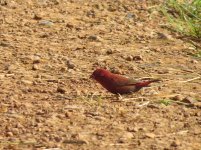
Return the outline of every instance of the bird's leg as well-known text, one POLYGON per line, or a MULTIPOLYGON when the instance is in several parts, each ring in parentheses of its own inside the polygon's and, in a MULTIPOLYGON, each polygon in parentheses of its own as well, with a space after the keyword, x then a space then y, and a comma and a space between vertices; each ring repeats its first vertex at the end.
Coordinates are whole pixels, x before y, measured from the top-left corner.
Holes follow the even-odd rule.
POLYGON ((140 95, 143 95, 145 92, 144 88, 143 88, 139 91, 140 95))
POLYGON ((123 98, 118 92, 117 98, 118 100, 122 100, 123 98))

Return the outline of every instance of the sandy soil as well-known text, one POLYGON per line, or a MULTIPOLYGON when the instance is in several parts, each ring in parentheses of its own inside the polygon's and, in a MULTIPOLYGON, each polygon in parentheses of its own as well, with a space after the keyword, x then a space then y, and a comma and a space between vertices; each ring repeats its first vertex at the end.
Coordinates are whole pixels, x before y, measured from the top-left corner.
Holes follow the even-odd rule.
POLYGON ((156 150, 160 149, 169 150, 175 149, 182 150, 201 150, 201 78, 201 60, 191 56, 196 50, 192 45, 180 39, 179 35, 168 30, 166 21, 157 10, 161 3, 157 1, 105 0, 107 1, 95 0, 0 0, 0 119, 0 149, 49 149, 53 148, 62 149, 123 149, 156 150), (116 73, 135 78, 150 77, 156 77, 164 80, 131 95, 125 95, 120 99, 104 90, 100 85, 88 78, 97 67, 104 67, 116 73))

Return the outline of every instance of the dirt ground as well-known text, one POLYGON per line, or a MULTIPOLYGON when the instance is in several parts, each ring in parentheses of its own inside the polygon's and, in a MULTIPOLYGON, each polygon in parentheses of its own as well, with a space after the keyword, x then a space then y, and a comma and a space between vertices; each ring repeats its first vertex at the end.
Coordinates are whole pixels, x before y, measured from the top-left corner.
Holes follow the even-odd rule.
POLYGON ((201 144, 201 60, 192 56, 196 51, 192 45, 180 39, 179 35, 167 29, 167 22, 157 10, 162 2, 151 0, 146 1, 138 0, 108 0, 104 1, 96 0, 0 0, 0 110, 0 149, 48 149, 55 148, 55 150, 66 149, 106 149, 111 150, 115 149, 164 150, 201 150, 201 144), (164 81, 155 83, 151 86, 131 95, 123 95, 122 99, 109 93, 93 80, 89 79, 90 74, 98 67, 104 67, 116 73, 135 78, 149 77, 160 78, 164 81))

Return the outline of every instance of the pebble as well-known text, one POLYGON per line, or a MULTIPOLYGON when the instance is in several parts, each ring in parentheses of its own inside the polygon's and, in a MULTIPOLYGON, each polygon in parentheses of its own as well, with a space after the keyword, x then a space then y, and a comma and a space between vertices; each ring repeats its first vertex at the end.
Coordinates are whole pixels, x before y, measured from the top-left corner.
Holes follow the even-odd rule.
POLYGON ((114 67, 116 68, 112 68, 111 71, 113 73, 118 74, 122 74, 122 70, 118 68, 114 67))
POLYGON ((21 83, 30 85, 33 84, 33 81, 25 80, 21 80, 21 83))
POLYGON ((18 135, 19 133, 19 129, 18 128, 14 128, 13 127, 12 132, 14 135, 18 135))
POLYGON ((146 133, 145 136, 149 138, 155 138, 157 136, 153 133, 146 133))
POLYGON ((181 101, 183 100, 183 96, 181 95, 177 95, 171 98, 172 100, 181 101))
POLYGON ((138 61, 143 60, 143 57, 140 55, 136 55, 138 56, 133 56, 133 60, 138 61))
POLYGON ((132 132, 138 132, 139 130, 139 128, 137 127, 129 127, 128 126, 127 131, 132 132))
POLYGON ((11 45, 7 42, 2 41, 1 43, 0 41, 0 46, 5 47, 9 47, 11 45))
POLYGON ((132 61, 133 60, 133 56, 130 55, 126 57, 127 62, 128 61, 132 61))
POLYGON ((191 60, 190 62, 194 64, 198 64, 198 61, 196 60, 191 60))
POLYGON ((48 26, 49 27, 53 25, 54 23, 48 20, 41 20, 40 22, 39 20, 39 25, 48 26))
POLYGON ((110 49, 109 48, 106 52, 106 54, 108 54, 109 55, 114 53, 114 50, 110 49))
POLYGON ((201 108, 201 102, 195 102, 194 105, 195 106, 199 108, 201 108))
POLYGON ((196 50, 196 48, 194 47, 188 47, 189 50, 196 50))
POLYGON ((42 18, 43 17, 39 14, 34 14, 34 15, 33 19, 37 20, 41 20, 42 18))
POLYGON ((171 40, 172 39, 171 35, 166 34, 159 32, 157 32, 157 38, 160 39, 170 39, 171 40))
POLYGON ((0 79, 2 79, 6 76, 3 74, 2 74, 0 75, 0 79))
POLYGON ((66 90, 61 87, 58 87, 57 89, 57 93, 58 92, 62 94, 65 94, 66 90))
POLYGON ((130 139, 134 137, 132 133, 128 132, 126 132, 123 134, 123 138, 130 139))
POLYGON ((68 60, 67 61, 67 67, 70 69, 74 69, 75 67, 75 65, 72 61, 68 60))
POLYGON ((87 38, 92 41, 97 41, 97 42, 101 41, 101 38, 98 36, 95 35, 91 35, 87 38))
POLYGON ((33 64, 41 63, 40 62, 40 57, 38 56, 34 56, 33 60, 33 64))
POLYGON ((193 104, 197 101, 193 98, 188 96, 186 97, 181 101, 183 102, 193 104))
POLYGON ((33 64, 32 69, 33 70, 38 70, 39 68, 40 67, 36 64, 33 64))
POLYGON ((171 146, 176 147, 180 145, 181 145, 180 141, 176 140, 172 142, 171 145, 171 146))
POLYGON ((163 70, 158 70, 158 74, 167 74, 171 72, 167 69, 161 69, 163 70))
POLYGON ((7 132, 6 136, 7 135, 9 137, 13 136, 13 133, 11 132, 7 132))
POLYGON ((8 107, 5 105, 1 105, 0 108, 0 113, 4 113, 8 111, 8 107))
POLYGON ((126 16, 127 19, 133 19, 137 17, 132 13, 128 13, 126 16))
POLYGON ((88 144, 88 141, 84 140, 64 140, 63 143, 70 144, 88 144))
POLYGON ((201 116, 201 112, 196 112, 195 115, 196 116, 200 117, 201 116))

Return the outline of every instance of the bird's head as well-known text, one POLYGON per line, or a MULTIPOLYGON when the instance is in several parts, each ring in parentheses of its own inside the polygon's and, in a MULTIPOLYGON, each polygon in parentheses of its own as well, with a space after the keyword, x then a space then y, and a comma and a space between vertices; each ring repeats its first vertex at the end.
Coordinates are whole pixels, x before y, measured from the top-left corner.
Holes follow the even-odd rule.
POLYGON ((91 78, 97 80, 97 81, 104 77, 107 77, 110 73, 110 72, 104 69, 100 68, 101 69, 96 69, 92 74, 90 77, 91 78))

